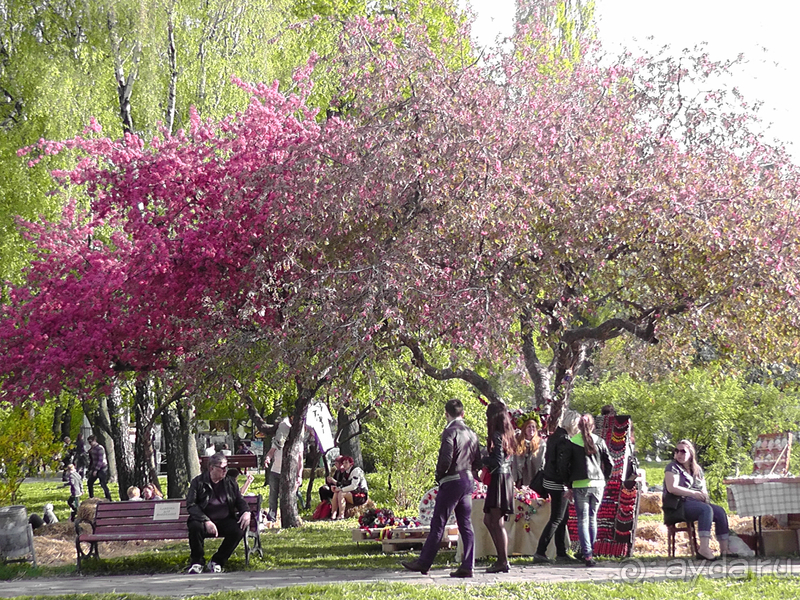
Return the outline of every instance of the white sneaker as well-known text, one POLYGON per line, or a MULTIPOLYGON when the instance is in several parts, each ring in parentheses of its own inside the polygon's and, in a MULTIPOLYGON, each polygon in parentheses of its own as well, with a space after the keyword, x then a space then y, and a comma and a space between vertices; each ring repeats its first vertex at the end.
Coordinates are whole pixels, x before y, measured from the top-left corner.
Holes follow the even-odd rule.
POLYGON ((222 566, 213 561, 210 561, 206 566, 205 568, 206 572, 213 573, 220 573, 223 571, 222 566))
POLYGON ((195 563, 190 566, 187 571, 187 574, 201 574, 203 571, 203 565, 195 563))

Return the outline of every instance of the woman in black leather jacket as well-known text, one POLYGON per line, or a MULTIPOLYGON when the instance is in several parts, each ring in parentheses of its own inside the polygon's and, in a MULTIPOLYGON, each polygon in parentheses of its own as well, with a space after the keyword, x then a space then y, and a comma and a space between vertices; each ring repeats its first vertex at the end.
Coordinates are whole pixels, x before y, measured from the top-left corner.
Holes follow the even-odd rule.
POLYGON ((561 426, 555 421, 548 420, 548 428, 550 433, 547 438, 544 462, 544 487, 550 495, 550 517, 540 537, 534 559, 535 564, 554 562, 545 555, 551 541, 555 537, 556 554, 558 559, 570 560, 566 547, 566 533, 567 525, 566 512, 568 504, 566 495, 567 491, 566 482, 559 472, 558 467, 558 456, 561 451, 562 455, 569 446, 569 437, 577 432, 577 423, 580 417, 579 413, 571 410, 566 410, 561 419, 561 426))

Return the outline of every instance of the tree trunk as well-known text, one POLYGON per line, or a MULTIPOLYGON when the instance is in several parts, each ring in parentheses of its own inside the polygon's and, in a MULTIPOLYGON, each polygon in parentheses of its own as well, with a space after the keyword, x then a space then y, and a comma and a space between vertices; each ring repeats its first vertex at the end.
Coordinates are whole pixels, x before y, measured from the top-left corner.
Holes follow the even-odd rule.
POLYGON ((191 479, 188 465, 186 435, 184 431, 178 414, 181 409, 180 404, 168 406, 162 413, 161 420, 164 434, 167 471, 167 489, 166 496, 170 498, 180 498, 184 496, 191 479))
POLYGON ((177 82, 178 75, 177 62, 177 56, 174 32, 174 3, 170 5, 168 13, 167 37, 168 45, 169 81, 167 98, 166 121, 166 128, 169 133, 172 134, 174 126, 176 108, 177 82))
POLYGON ((155 413, 155 403, 152 378, 148 375, 142 375, 135 384, 135 392, 134 413, 136 424, 136 442, 134 448, 134 484, 141 488, 152 481, 157 481, 158 475, 155 465, 155 455, 152 438, 155 413))
POLYGON ((62 441, 64 436, 62 432, 62 418, 65 410, 63 406, 59 405, 56 406, 54 411, 52 428, 53 438, 56 441, 62 441))
POLYGON ((107 400, 105 395, 98 400, 96 404, 87 398, 82 398, 82 404, 84 413, 89 421, 92 429, 92 433, 96 436, 98 443, 105 448, 109 467, 109 481, 117 481, 117 476, 116 453, 113 441, 111 435, 111 426, 107 400))
POLYGON ((65 408, 61 417, 61 435, 60 440, 67 436, 72 437, 72 415, 75 403, 75 397, 70 393, 67 407, 65 408))
POLYGON ((118 22, 115 9, 111 8, 107 14, 107 24, 114 63, 114 73, 117 89, 119 114, 124 133, 134 133, 131 109, 131 100, 133 88, 138 72, 138 64, 141 57, 141 41, 137 40, 129 54, 132 63, 128 75, 126 76, 123 62, 125 51, 122 46, 118 31, 118 22))
POLYGON ((192 407, 188 403, 182 402, 178 402, 178 416, 181 426, 181 433, 183 445, 183 450, 186 460, 188 475, 186 486, 188 489, 188 482, 192 479, 200 474, 200 460, 197 449, 195 434, 196 427, 192 407))
POLYGON ((339 440, 339 446, 341 455, 352 456, 355 466, 363 469, 363 460, 360 441, 360 424, 354 415, 350 415, 344 407, 340 407, 337 416, 337 440, 339 440))
POLYGON ((279 501, 281 516, 281 527, 285 529, 301 526, 297 504, 296 489, 296 477, 298 466, 298 461, 302 460, 303 435, 305 410, 302 410, 302 417, 298 418, 296 410, 293 423, 283 449, 282 467, 280 476, 279 501))
POLYGON ((125 404, 119 388, 116 384, 111 394, 107 397, 111 434, 115 450, 115 455, 117 470, 117 479, 120 499, 127 500, 127 489, 130 485, 134 485, 134 467, 133 463, 134 453, 129 433, 130 425, 130 410, 125 404))
POLYGON ((325 380, 321 379, 308 388, 304 387, 299 377, 295 379, 298 392, 293 414, 292 425, 284 446, 281 472, 279 502, 281 514, 281 526, 285 529, 301 526, 295 493, 296 487, 296 477, 298 466, 298 460, 302 461, 302 447, 305 428, 305 422, 308 406, 325 380))

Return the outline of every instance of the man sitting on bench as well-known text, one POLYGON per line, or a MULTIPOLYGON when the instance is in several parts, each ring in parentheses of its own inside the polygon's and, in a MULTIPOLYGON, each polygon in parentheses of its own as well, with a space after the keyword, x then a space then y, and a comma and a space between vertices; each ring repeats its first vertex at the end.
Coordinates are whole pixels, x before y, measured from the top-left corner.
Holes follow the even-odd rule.
POLYGON ((209 458, 207 471, 194 478, 191 482, 187 496, 188 532, 191 556, 191 565, 188 570, 189 575, 202 573, 205 562, 204 538, 221 536, 225 539, 204 569, 208 572, 219 573, 249 528, 251 516, 248 505, 241 493, 235 478, 226 477, 227 467, 227 457, 221 453, 217 453, 209 458))

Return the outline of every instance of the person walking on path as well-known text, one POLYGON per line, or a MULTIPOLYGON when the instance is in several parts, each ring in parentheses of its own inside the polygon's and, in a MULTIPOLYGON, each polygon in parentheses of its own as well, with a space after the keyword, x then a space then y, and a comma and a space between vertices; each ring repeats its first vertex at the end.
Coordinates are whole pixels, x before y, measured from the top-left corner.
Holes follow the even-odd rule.
POLYGON ((206 572, 219 573, 249 528, 251 515, 247 502, 243 497, 235 478, 227 476, 227 457, 221 453, 216 453, 208 460, 208 470, 195 477, 190 484, 186 502, 188 517, 188 532, 190 548, 191 564, 188 570, 188 574, 201 574, 205 568, 206 572), (223 537, 223 541, 210 561, 206 565, 204 551, 204 541, 206 537, 219 537, 223 537))
POLYGON ((89 454, 88 492, 89 498, 94 498, 94 483, 99 480, 100 485, 104 491, 105 497, 108 501, 112 500, 108 485, 109 474, 105 448, 98 443, 95 435, 90 435, 87 439, 90 445, 89 454))
POLYGON ((450 399, 445 405, 445 414, 447 424, 441 436, 441 441, 436 470, 436 479, 439 484, 439 491, 435 503, 428 536, 418 559, 401 563, 403 567, 409 570, 427 574, 438 551, 449 515, 454 510, 464 549, 462 562, 458 569, 450 573, 451 577, 473 577, 474 561, 474 535, 471 522, 472 494, 475 480, 480 464, 479 448, 477 436, 463 421, 464 410, 462 402, 457 399, 450 399))
POLYGON ((488 457, 485 462, 485 466, 489 471, 491 479, 487 488, 484 506, 484 522, 496 548, 497 560, 485 573, 507 573, 510 569, 508 558, 508 534, 504 526, 509 514, 514 514, 514 490, 512 470, 512 459, 515 443, 514 428, 508 411, 505 405, 495 402, 487 406, 487 419, 488 457))

